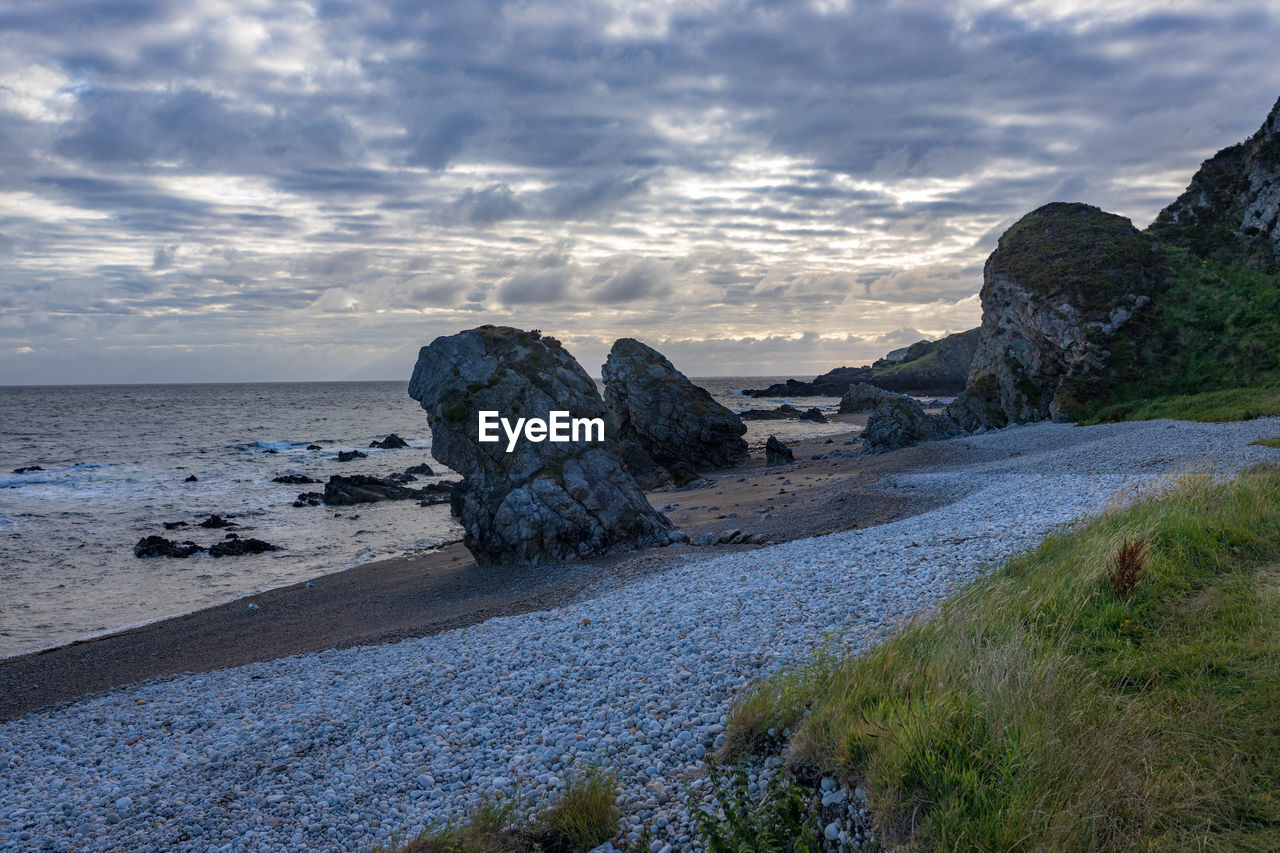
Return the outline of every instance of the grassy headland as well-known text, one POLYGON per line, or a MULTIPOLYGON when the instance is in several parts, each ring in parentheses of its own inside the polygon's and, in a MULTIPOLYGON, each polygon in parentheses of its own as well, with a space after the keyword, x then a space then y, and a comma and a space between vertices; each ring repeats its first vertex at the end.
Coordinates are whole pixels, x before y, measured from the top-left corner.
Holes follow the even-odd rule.
POLYGON ((1184 250, 1168 248, 1164 254, 1171 271, 1141 342, 1135 342, 1135 352, 1117 351, 1114 366, 1122 381, 1073 413, 1086 422, 1167 418, 1224 422, 1280 413, 1280 278, 1275 271, 1244 263, 1221 259, 1206 260, 1184 250))
POLYGON ((915 622, 865 655, 843 660, 826 656, 763 682, 737 702, 729 725, 728 758, 740 757, 770 744, 769 730, 793 730, 787 762, 799 772, 831 774, 866 789, 884 847, 903 850, 1280 850, 1280 580, 1280 467, 1260 466, 1223 485, 1201 475, 1182 479, 1160 494, 1046 539, 1041 546, 966 587, 927 619, 915 622))

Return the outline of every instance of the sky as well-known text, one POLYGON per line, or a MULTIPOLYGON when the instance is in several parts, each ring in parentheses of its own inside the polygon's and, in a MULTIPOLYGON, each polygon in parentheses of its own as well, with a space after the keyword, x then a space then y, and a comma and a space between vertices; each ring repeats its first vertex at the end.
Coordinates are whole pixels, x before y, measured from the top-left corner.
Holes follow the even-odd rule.
POLYGON ((1280 2, 1058 0, 922 2, 679 0, 229 2, 225 0, 3 0, 0 4, 0 384, 408 378, 418 349, 438 336, 489 323, 539 329, 562 340, 593 376, 616 337, 636 337, 660 349, 689 375, 813 375, 842 364, 865 364, 893 348, 978 325, 983 262, 1004 228, 1049 201, 1086 201, 1145 225, 1184 188, 1200 161, 1255 131, 1280 93, 1280 2))

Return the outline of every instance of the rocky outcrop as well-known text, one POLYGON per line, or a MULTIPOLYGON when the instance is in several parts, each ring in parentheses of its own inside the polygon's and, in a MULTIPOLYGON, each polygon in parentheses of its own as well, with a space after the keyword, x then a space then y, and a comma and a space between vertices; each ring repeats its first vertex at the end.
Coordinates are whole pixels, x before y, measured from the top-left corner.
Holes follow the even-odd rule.
POLYGON ((953 395, 964 389, 981 330, 975 329, 950 335, 936 341, 922 341, 890 354, 898 357, 881 359, 870 366, 837 368, 808 382, 791 379, 762 389, 746 389, 743 394, 754 397, 841 396, 855 383, 865 383, 891 391, 924 395, 953 395))
POLYGON ((870 454, 880 453, 924 442, 956 437, 964 432, 951 420, 942 414, 928 414, 916 400, 906 396, 894 395, 881 401, 872 412, 862 436, 863 441, 862 452, 870 454))
POLYGON ((292 485, 315 484, 320 482, 320 481, 305 475, 290 473, 278 476, 272 479, 272 482, 292 485))
POLYGON ((358 450, 354 450, 350 451, 339 451, 337 457, 337 461, 342 462, 354 461, 356 459, 367 458, 367 454, 358 450))
POLYGON ((1225 254, 1233 258, 1249 258, 1269 265, 1280 261, 1280 103, 1279 99, 1259 130, 1248 140, 1222 150, 1202 164, 1185 192, 1158 215, 1147 231, 1163 242, 1189 249, 1197 255, 1208 257, 1225 254))
POLYGON ((739 418, 744 421, 773 420, 783 420, 792 419, 809 421, 817 423, 826 423, 827 419, 820 409, 813 407, 803 411, 789 404, 783 403, 775 409, 752 409, 737 413, 739 418))
MULTIPOLYGON (((450 501, 454 483, 437 483, 418 488, 410 488, 393 480, 363 475, 344 476, 332 475, 326 483, 322 499, 324 504, 331 506, 341 506, 397 500, 415 500, 442 503, 450 501)), ((304 500, 300 494, 299 500, 304 500)))
POLYGON ((868 383, 885 390, 920 395, 951 395, 959 393, 965 386, 980 338, 980 328, 950 335, 935 341, 921 341, 910 346, 898 361, 881 360, 873 364, 868 383))
POLYGON ((775 436, 771 435, 768 439, 765 446, 766 456, 766 466, 774 466, 794 462, 794 455, 791 449, 778 440, 775 436))
POLYGON ((692 383, 663 356, 652 348, 634 339, 622 338, 615 342, 602 369, 606 404, 616 419, 619 439, 625 445, 633 445, 671 474, 674 482, 680 485, 692 478, 685 473, 732 466, 747 460, 746 427, 738 416, 714 400, 706 390, 692 383))
POLYGON ((864 382, 854 383, 842 396, 838 411, 842 414, 859 414, 871 412, 881 401, 897 395, 890 392, 864 382))
POLYGON ((432 430, 432 455, 465 477, 454 493, 451 508, 465 529, 464 543, 479 562, 533 564, 550 560, 573 559, 687 539, 650 505, 622 461, 616 425, 587 374, 556 339, 507 327, 486 326, 437 339, 421 349, 409 386, 409 395, 423 404, 432 430), (604 439, 559 442, 518 439, 507 453, 508 441, 480 442, 478 420, 480 411, 495 411, 514 424, 518 418, 548 419, 551 411, 567 411, 574 418, 602 420, 604 439))
POLYGON ((1083 389, 1113 380, 1106 370, 1115 350, 1123 351, 1127 369, 1143 356, 1135 334, 1141 330, 1141 322, 1126 326, 1150 304, 1168 272, 1153 240, 1135 229, 1129 220, 1080 203, 1053 203, 1026 215, 1006 231, 984 267, 982 332, 966 388, 946 411, 963 428, 1004 427, 1007 423, 1069 418, 1071 408, 1083 389))
POLYGON ((376 449, 399 449, 408 448, 410 444, 394 433, 388 434, 384 439, 372 441, 368 447, 376 449))

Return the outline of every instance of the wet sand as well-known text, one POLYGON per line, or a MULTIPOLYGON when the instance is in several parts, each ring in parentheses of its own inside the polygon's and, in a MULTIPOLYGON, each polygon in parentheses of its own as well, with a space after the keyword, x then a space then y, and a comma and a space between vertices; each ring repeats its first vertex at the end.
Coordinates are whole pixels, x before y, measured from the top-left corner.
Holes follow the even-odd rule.
MULTIPOLYGON (((540 566, 534 571, 511 567, 478 566, 459 542, 422 557, 375 562, 137 628, 0 662, 0 721, 116 687, 188 672, 207 671, 307 652, 389 642, 433 634, 502 616, 555 607, 596 589, 668 567, 678 561, 767 546, 735 545, 700 547, 695 544, 643 550, 590 562, 540 566)), ((882 455, 811 459, 837 449, 857 452, 859 444, 848 433, 795 443, 795 464, 766 468, 760 449, 741 467, 715 472, 689 487, 651 491, 648 499, 697 543, 701 535, 739 529, 747 534, 764 533, 773 543, 894 521, 932 509, 938 504, 923 494, 878 486, 886 474, 963 464, 972 452, 955 442, 941 442, 882 455)), ((865 416, 841 416, 851 427, 865 422, 865 416)))

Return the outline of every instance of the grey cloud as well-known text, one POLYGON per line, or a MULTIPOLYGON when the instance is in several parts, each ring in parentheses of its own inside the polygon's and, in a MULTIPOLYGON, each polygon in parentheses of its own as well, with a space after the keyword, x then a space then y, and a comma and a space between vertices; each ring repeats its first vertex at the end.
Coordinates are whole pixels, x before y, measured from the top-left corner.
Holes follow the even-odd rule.
POLYGON ((519 202, 510 188, 504 184, 494 184, 482 190, 467 189, 448 209, 448 219, 482 227, 486 227, 502 221, 519 217, 525 212, 524 205, 519 202))
POLYGON ((665 295, 670 291, 670 273, 668 265, 649 259, 642 258, 633 261, 609 277, 597 288, 591 294, 595 301, 602 304, 614 304, 625 303, 649 297, 665 295))
POLYGON ((505 305, 547 304, 557 302, 565 295, 571 280, 570 272, 564 268, 523 271, 514 275, 501 284, 497 292, 498 299, 505 305))

